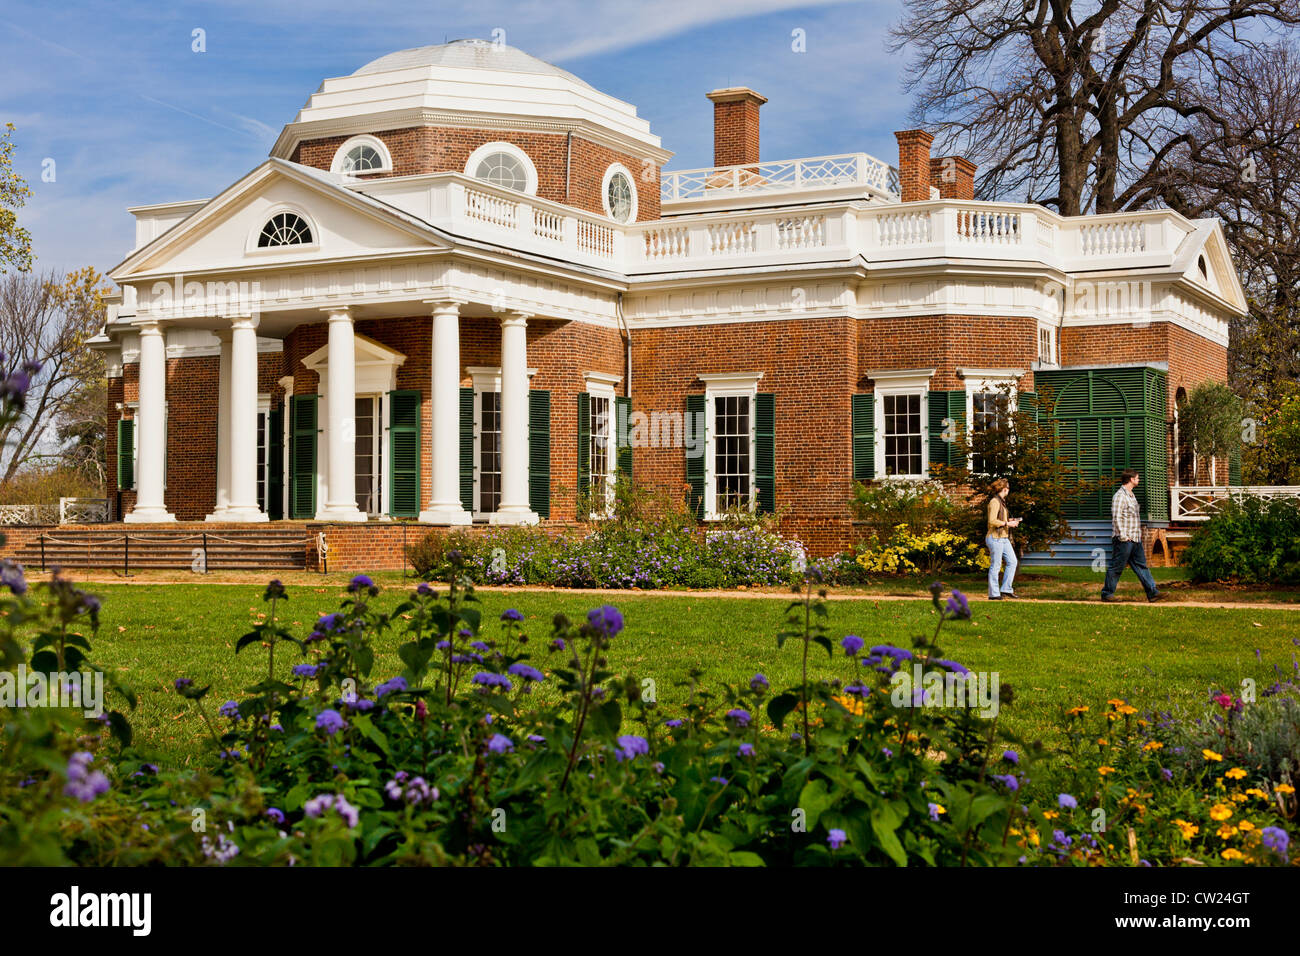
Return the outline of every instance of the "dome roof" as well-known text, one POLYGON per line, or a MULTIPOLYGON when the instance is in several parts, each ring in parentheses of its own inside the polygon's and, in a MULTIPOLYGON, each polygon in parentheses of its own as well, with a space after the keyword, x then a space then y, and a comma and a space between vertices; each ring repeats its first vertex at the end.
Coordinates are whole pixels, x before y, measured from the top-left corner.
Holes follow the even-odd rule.
POLYGON ((351 75, 358 76, 390 71, 424 67, 443 67, 481 69, 562 77, 589 89, 594 89, 579 77, 513 47, 481 39, 462 39, 443 44, 419 47, 393 52, 367 63, 351 75))

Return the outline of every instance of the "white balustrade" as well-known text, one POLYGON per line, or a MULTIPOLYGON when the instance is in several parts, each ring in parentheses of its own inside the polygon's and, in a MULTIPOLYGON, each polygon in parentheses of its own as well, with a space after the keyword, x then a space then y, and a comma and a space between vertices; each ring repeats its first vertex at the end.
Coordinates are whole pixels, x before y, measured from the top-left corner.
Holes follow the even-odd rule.
POLYGON ((898 194, 896 169, 864 152, 838 155, 666 172, 661 177, 661 200, 667 202, 713 198, 721 194, 758 194, 825 189, 848 186, 863 186, 896 198, 898 194))
POLYGON ((1171 521, 1207 521, 1227 503, 1234 500, 1239 502, 1252 498, 1264 500, 1286 498, 1300 498, 1300 486, 1174 486, 1171 490, 1171 521))

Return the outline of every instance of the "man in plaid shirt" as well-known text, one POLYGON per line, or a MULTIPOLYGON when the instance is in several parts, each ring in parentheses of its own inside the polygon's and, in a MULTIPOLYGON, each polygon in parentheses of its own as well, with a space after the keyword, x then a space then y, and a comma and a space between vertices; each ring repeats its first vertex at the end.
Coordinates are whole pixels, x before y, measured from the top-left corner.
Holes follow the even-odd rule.
POLYGON ((1121 473, 1121 484, 1113 496, 1111 508, 1112 518, 1112 551, 1100 597, 1105 602, 1112 602, 1119 577, 1126 566, 1131 566, 1145 590, 1148 601, 1156 601, 1162 598, 1149 571, 1142 542, 1140 510, 1134 491, 1141 479, 1137 470, 1127 469, 1121 473))

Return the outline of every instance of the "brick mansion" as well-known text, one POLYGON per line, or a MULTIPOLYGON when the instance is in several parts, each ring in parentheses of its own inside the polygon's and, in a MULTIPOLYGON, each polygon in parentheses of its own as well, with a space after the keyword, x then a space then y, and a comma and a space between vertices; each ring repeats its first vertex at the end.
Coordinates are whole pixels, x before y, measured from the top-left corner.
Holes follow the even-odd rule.
MULTIPOLYGON (((1171 484, 1227 480, 1232 464, 1197 460, 1177 436, 1178 403, 1201 382, 1227 380, 1228 321, 1247 307, 1219 222, 1158 210, 1064 218, 1039 205, 975 200, 975 166, 961 157, 933 156, 927 131, 899 131, 896 164, 861 153, 779 160, 760 157, 761 94, 743 86, 713 91, 714 167, 666 171, 671 155, 635 108, 520 50, 475 39, 395 52, 322 84, 280 134, 268 159, 211 198, 135 207, 135 248, 109 275, 120 288, 94 346, 106 355, 109 379, 108 492, 114 519, 142 525, 296 523, 311 527, 406 522, 435 526, 584 522, 606 509, 618 474, 686 498, 705 523, 736 507, 783 513, 782 529, 817 554, 849 546, 853 481, 923 476, 954 453, 940 432, 954 422, 975 430, 996 414, 998 394, 1047 393, 1063 445, 1092 476, 1141 468, 1143 518, 1168 521, 1171 484)), ((1106 518, 1110 495, 1079 517, 1106 518)))

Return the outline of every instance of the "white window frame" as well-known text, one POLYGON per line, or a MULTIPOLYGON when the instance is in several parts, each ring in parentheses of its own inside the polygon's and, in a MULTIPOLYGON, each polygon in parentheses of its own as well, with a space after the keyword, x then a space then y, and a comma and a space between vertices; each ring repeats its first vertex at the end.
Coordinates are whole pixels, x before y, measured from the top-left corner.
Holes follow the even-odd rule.
MULTIPOLYGON (((965 383, 965 414, 967 441, 971 442, 975 433, 974 398, 976 394, 991 392, 1002 395, 1004 387, 1009 386, 1007 393, 1008 402, 1007 411, 1008 415, 1014 414, 1017 408, 1018 398, 1017 384, 1024 374, 1023 369, 990 369, 962 368, 957 370, 965 383)), ((968 458, 967 466, 974 473, 974 457, 973 452, 968 458)))
POLYGON ((639 194, 636 183, 636 178, 627 167, 620 163, 614 163, 607 168, 602 179, 601 188, 601 203, 607 217, 616 223, 621 222, 614 217, 613 212, 608 200, 608 188, 615 175, 621 173, 625 175, 630 186, 631 194, 631 209, 626 224, 631 224, 637 221, 639 206, 639 194))
POLYGON ((259 496, 258 505, 264 511, 268 511, 270 503, 270 461, 272 442, 270 419, 271 402, 269 393, 258 393, 257 414, 263 415, 263 424, 260 437, 264 447, 264 455, 260 482, 265 489, 266 497, 264 502, 259 496))
MULTIPOLYGON (((585 390, 588 394, 588 420, 589 442, 594 446, 596 418, 591 414, 591 399, 598 398, 608 401, 609 414, 606 424, 607 473, 605 477, 606 485, 605 491, 606 507, 603 511, 593 511, 590 516, 594 520, 613 517, 615 501, 615 486, 618 471, 617 396, 616 387, 623 377, 588 371, 585 376, 585 390)), ((588 447, 588 481, 589 497, 595 500, 592 490, 595 477, 592 470, 594 448, 588 447)))
POLYGON ((532 160, 525 151, 511 143, 504 141, 495 141, 483 145, 472 152, 466 162, 464 169, 465 175, 490 186, 499 185, 477 178, 475 171, 482 161, 493 154, 500 152, 505 153, 520 161, 524 168, 526 181, 524 193, 528 195, 537 195, 539 181, 537 170, 532 160))
POLYGON ((885 370, 868 372, 868 378, 872 380, 874 385, 873 415, 874 419, 874 474, 881 478, 920 479, 929 477, 928 393, 935 368, 923 369, 885 370), (885 399, 886 395, 920 395, 921 472, 917 474, 887 476, 885 466, 885 399))
MULTIPOLYGON (((374 399, 374 425, 372 433, 371 460, 379 465, 375 477, 379 510, 364 512, 369 518, 382 520, 389 517, 387 492, 390 464, 384 451, 388 439, 390 406, 387 391, 357 391, 353 399, 374 399)), ((355 467, 353 497, 355 498, 355 467)), ((355 439, 353 452, 355 464, 355 439)))
POLYGON ((1037 365, 1044 367, 1059 367, 1059 344, 1057 332, 1057 327, 1053 324, 1045 322, 1039 322, 1037 332, 1038 336, 1037 343, 1037 365), (1045 334, 1050 348, 1046 359, 1043 354, 1043 341, 1045 334))
POLYGON ((277 203, 266 210, 259 216, 247 237, 245 254, 257 256, 294 255, 304 252, 319 251, 321 238, 318 224, 302 207, 291 203, 277 203), (307 225, 311 232, 312 242, 307 244, 281 245, 261 247, 258 244, 262 231, 270 220, 281 213, 291 213, 301 218, 307 225))
MULTIPOLYGON (((501 367, 468 367, 466 371, 470 377, 474 391, 473 408, 473 495, 471 513, 475 521, 487 521, 494 512, 485 512, 480 509, 481 438, 482 434, 482 409, 480 395, 485 392, 501 393, 501 367)), ((537 368, 528 368, 527 373, 530 380, 537 372, 537 368)))
POLYGON ((717 510, 716 477, 716 448, 715 399, 726 397, 747 397, 749 401, 749 511, 754 512, 757 507, 756 466, 756 398, 759 384, 764 372, 699 375, 699 379, 705 383, 705 417, 704 518, 708 521, 719 521, 725 516, 717 510))
MULTIPOLYGON (((132 466, 133 485, 130 491, 138 493, 139 471, 138 455, 139 449, 139 436, 138 427, 139 401, 124 402, 120 407, 132 411, 131 421, 133 434, 132 451, 133 455, 132 466)), ((163 425, 164 447, 163 490, 167 489, 167 473, 169 464, 168 439, 169 413, 168 401, 163 401, 164 421, 163 425)))
POLYGON ((331 165, 331 172, 352 177, 358 177, 371 176, 380 173, 391 173, 393 169, 391 154, 383 141, 369 134, 361 134, 352 137, 347 140, 339 147, 334 156, 331 165), (356 173, 345 172, 343 166, 348 153, 358 146, 370 146, 378 153, 381 159, 381 167, 377 169, 367 170, 356 173))

